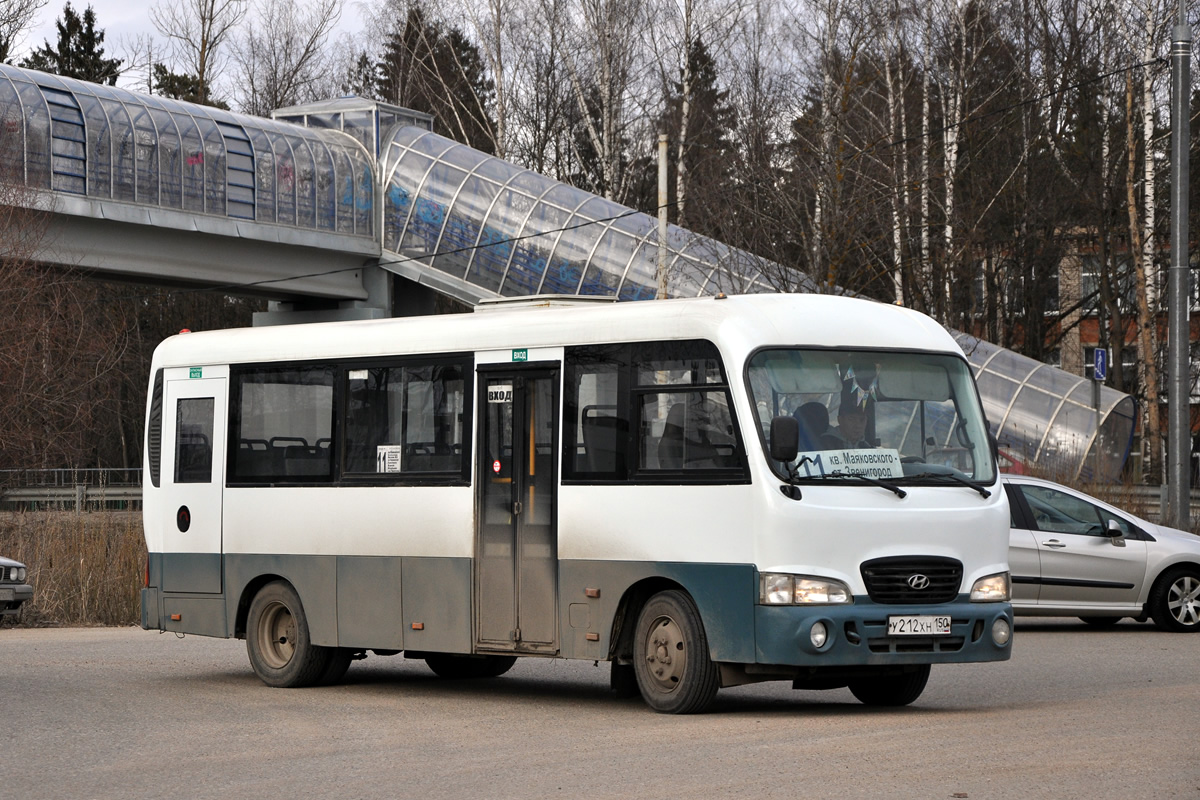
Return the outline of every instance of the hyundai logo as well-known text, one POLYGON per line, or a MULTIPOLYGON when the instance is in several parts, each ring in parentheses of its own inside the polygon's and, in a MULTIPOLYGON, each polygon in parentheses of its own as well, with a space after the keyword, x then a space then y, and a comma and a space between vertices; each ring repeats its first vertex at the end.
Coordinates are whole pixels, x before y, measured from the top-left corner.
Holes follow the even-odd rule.
POLYGON ((917 573, 910 576, 907 580, 907 584, 914 590, 924 590, 930 586, 930 580, 926 575, 917 573))

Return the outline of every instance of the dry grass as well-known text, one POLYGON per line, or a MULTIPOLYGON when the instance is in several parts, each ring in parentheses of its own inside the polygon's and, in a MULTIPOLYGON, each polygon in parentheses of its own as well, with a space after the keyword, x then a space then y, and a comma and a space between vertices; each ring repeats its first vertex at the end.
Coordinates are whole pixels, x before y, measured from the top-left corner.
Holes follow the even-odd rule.
POLYGON ((34 598, 26 603, 19 618, 8 617, 3 624, 33 626, 64 625, 131 625, 140 622, 140 592, 144 579, 146 552, 140 513, 101 512, 77 514, 70 512, 28 512, 0 514, 0 553, 28 565, 28 581, 34 588, 34 598))

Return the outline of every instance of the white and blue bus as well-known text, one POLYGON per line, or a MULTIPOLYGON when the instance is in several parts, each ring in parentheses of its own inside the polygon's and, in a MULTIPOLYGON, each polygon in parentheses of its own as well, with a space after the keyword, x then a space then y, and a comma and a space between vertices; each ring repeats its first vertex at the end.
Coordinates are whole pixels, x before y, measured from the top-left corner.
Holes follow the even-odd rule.
POLYGON ((518 656, 610 661, 613 688, 668 714, 701 711, 721 687, 784 679, 801 689, 847 688, 868 705, 906 705, 922 694, 932 664, 1008 660, 1012 627, 1007 551, 1009 514, 979 397, 962 350, 938 323, 912 310, 847 298, 812 295, 723 296, 624 304, 541 298, 486 303, 470 314, 189 333, 163 341, 153 357, 145 452, 144 524, 149 554, 141 617, 145 629, 245 639, 253 671, 269 686, 292 687, 339 682, 352 662, 371 654, 423 659, 442 677, 491 678, 507 672, 518 656))

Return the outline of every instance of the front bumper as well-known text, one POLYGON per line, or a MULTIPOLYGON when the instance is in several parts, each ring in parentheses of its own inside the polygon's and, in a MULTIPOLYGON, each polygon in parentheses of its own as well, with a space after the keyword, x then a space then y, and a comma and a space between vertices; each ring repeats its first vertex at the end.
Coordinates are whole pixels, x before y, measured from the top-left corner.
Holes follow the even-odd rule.
POLYGON ((33 595, 33 587, 27 584, 13 585, 6 584, 0 587, 0 616, 17 615, 23 603, 31 599, 33 595))
POLYGON ((968 595, 962 594, 954 602, 935 605, 886 605, 874 603, 868 597, 855 597, 853 604, 838 606, 755 606, 756 661, 760 664, 800 666, 828 666, 922 664, 980 662, 1008 660, 1011 656, 1012 609, 1009 603, 972 603, 968 595), (947 636, 887 636, 888 617, 895 615, 950 615, 952 633, 947 636), (992 639, 993 623, 1000 618, 1007 620, 1010 636, 1006 644, 998 645, 992 639), (819 649, 813 645, 810 636, 813 624, 819 621, 825 624, 828 639, 819 649))

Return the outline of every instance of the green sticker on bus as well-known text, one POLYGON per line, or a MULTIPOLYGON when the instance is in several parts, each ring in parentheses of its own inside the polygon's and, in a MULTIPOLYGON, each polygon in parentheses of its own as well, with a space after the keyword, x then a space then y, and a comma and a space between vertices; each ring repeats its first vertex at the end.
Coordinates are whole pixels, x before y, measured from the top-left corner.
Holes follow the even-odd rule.
POLYGON ((512 362, 528 362, 528 350, 524 348, 522 349, 512 349, 512 362))
POLYGON ((189 371, 189 378, 192 379, 202 378, 202 368, 198 367, 192 367, 189 371))

